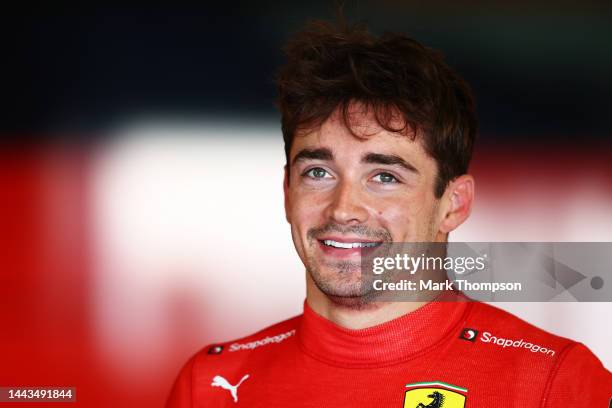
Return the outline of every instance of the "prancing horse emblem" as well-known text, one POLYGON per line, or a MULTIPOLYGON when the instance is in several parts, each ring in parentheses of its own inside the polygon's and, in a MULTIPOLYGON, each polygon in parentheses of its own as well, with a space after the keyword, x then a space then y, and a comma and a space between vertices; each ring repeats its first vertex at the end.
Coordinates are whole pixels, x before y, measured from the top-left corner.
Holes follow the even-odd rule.
POLYGON ((446 383, 439 381, 430 381, 408 384, 406 386, 407 390, 405 394, 404 404, 404 408, 464 408, 466 403, 467 394, 468 390, 465 388, 446 383))
POLYGON ((235 403, 239 402, 237 394, 238 388, 245 380, 249 378, 249 374, 245 374, 242 378, 236 385, 231 385, 226 379, 219 375, 216 375, 213 379, 211 386, 216 387, 220 387, 229 391, 231 394, 235 403))
POLYGON ((416 408, 440 408, 443 406, 444 402, 444 395, 437 391, 433 391, 433 393, 427 396, 433 400, 427 405, 422 404, 424 403, 419 403, 416 408))

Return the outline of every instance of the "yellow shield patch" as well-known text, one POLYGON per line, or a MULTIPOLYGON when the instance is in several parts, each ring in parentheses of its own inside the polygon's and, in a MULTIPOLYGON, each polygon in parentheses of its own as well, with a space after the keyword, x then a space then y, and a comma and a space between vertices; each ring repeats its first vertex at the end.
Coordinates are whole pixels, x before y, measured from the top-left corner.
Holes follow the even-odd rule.
POLYGON ((420 382, 422 383, 407 384, 406 386, 408 389, 405 394, 404 404, 404 408, 464 408, 466 399, 467 389, 442 382, 420 382))

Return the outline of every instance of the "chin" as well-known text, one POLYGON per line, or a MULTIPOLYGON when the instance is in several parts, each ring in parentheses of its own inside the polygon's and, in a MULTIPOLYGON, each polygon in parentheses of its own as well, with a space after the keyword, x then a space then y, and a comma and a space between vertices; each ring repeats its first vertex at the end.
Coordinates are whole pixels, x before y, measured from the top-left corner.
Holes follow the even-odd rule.
POLYGON ((363 296, 354 296, 350 297, 342 296, 337 296, 326 294, 326 295, 334 305, 340 308, 345 309, 357 311, 372 310, 378 309, 382 306, 382 302, 375 302, 370 299, 367 295, 363 296))
POLYGON ((339 302, 346 298, 346 302, 351 302, 360 300, 365 301, 372 298, 375 293, 364 290, 364 283, 361 278, 361 271, 343 275, 342 277, 333 274, 331 275, 311 275, 314 282, 321 292, 331 299, 331 298, 338 299, 339 302))

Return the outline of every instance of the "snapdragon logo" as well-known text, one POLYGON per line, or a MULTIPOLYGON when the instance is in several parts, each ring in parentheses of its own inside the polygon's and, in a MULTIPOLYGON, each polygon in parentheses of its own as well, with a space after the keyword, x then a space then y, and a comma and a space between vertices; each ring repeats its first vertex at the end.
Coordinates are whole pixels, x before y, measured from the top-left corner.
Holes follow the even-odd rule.
POLYGON ((269 344, 275 343, 279 343, 294 335, 296 330, 294 329, 284 333, 273 336, 269 336, 262 339, 247 343, 234 343, 229 346, 229 351, 232 352, 240 350, 250 350, 262 346, 269 344))
POLYGON ((485 343, 490 343, 505 348, 509 347, 516 348, 523 348, 528 350, 534 353, 543 353, 547 355, 553 356, 555 355, 555 351, 539 345, 524 341, 523 339, 516 340, 503 338, 494 336, 489 332, 483 332, 480 340, 485 343))
POLYGON ((478 330, 477 330, 470 328, 464 328, 461 333, 459 337, 460 339, 469 341, 474 342, 476 339, 478 335, 478 330))

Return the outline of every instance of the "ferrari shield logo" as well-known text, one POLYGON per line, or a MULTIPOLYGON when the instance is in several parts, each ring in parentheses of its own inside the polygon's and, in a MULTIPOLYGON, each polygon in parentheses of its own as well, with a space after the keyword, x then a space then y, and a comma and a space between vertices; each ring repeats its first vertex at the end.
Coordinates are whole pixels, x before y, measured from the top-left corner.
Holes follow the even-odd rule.
POLYGON ((441 382, 420 382, 422 383, 406 384, 407 390, 405 394, 404 404, 404 408, 464 408, 467 395, 467 389, 453 385, 441 382))

